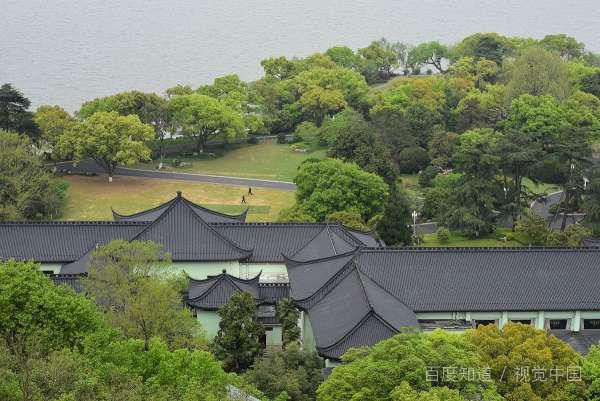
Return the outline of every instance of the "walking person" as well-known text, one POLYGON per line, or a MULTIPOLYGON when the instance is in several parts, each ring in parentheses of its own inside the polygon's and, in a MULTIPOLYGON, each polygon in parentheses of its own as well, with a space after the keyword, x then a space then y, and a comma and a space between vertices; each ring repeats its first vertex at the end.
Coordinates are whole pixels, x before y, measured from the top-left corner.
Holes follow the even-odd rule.
POLYGON ((244 194, 242 197, 241 204, 246 204, 247 203, 244 194))
POLYGON ((252 189, 250 186, 248 189, 248 195, 252 196, 253 194, 252 193, 252 189))

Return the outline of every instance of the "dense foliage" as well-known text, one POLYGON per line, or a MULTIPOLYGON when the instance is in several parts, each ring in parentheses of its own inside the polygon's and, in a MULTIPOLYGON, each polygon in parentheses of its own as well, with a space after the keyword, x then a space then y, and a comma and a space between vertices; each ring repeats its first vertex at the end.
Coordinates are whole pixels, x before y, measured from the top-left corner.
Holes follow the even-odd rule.
POLYGON ((124 337, 139 339, 148 347, 152 338, 159 338, 171 349, 184 348, 193 348, 206 342, 201 336, 199 325, 189 310, 183 308, 180 294, 182 286, 178 278, 168 274, 167 268, 170 263, 170 256, 163 251, 161 246, 151 242, 114 240, 95 250, 90 257, 87 277, 84 281, 84 286, 88 295, 92 297, 105 313, 107 320, 122 332, 124 337))
POLYGON ((374 174, 363 171, 355 163, 348 163, 335 159, 326 159, 322 161, 308 161, 302 164, 295 179, 298 188, 296 194, 298 205, 316 220, 322 220, 328 215, 337 211, 348 211, 358 214, 365 222, 383 212, 384 204, 388 192, 388 188, 383 179, 374 174))
POLYGON ((227 371, 240 372, 250 367, 256 357, 260 354, 261 350, 260 340, 265 332, 264 328, 258 321, 256 314, 256 306, 255 301, 251 294, 238 292, 232 296, 229 302, 220 308, 218 312, 220 317, 219 328, 218 332, 211 345, 212 351, 217 358, 222 361, 224 367, 227 371))
POLYGON ((50 172, 45 169, 42 159, 36 154, 35 149, 28 137, 12 132, 0 130, 0 220, 39 220, 60 217, 65 201, 68 183, 62 180, 54 178, 50 172))

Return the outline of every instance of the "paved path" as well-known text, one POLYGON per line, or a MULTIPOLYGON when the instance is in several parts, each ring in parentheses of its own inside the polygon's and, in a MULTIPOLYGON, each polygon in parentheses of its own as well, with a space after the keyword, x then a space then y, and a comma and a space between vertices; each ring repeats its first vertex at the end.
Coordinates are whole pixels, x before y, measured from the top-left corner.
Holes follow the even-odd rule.
MULTIPOLYGON (((556 215, 549 210, 553 207, 552 206, 562 201, 563 195, 563 190, 548 194, 544 199, 546 200, 537 200, 531 203, 531 210, 535 213, 541 216, 549 222, 551 228, 558 230, 562 227, 563 213, 556 215)), ((581 213, 568 213, 566 221, 566 226, 578 223, 586 216, 581 213)))
MULTIPOLYGON (((169 172, 154 170, 147 170, 119 167, 115 171, 116 175, 140 177, 159 179, 166 179, 199 182, 215 183, 219 184, 269 188, 287 190, 296 190, 296 185, 291 182, 235 177, 197 174, 193 173, 169 172)), ((95 173, 99 174, 104 173, 101 167, 96 164, 93 160, 86 160, 79 163, 74 167, 72 162, 61 162, 56 164, 59 170, 64 169, 81 173, 95 173)))

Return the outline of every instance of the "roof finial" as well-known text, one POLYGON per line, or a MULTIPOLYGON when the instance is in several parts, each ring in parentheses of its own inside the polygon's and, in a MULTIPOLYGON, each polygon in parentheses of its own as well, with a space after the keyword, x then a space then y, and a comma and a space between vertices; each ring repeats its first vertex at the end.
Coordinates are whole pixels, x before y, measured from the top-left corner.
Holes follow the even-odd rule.
POLYGON ((182 192, 183 191, 179 190, 175 193, 177 193, 177 197, 180 198, 181 198, 182 194, 182 192))
POLYGON ((227 270, 226 269, 222 269, 222 273, 225 274, 227 273, 227 270))

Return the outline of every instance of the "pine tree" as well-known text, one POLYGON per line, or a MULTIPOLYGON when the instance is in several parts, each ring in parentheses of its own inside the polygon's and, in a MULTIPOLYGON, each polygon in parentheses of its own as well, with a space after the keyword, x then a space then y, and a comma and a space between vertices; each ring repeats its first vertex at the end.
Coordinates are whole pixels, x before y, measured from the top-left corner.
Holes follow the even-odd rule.
POLYGON ((411 245, 410 207, 408 198, 403 189, 394 184, 390 188, 390 194, 381 220, 377 226, 377 231, 381 239, 388 245, 411 245))
POLYGON ((240 372, 250 367, 261 350, 261 345, 260 341, 265 332, 264 328, 258 321, 256 313, 256 304, 251 294, 247 293, 236 293, 231 297, 230 301, 219 310, 219 315, 221 319, 219 326, 219 330, 212 344, 212 350, 215 356, 223 362, 224 369, 228 371, 240 372))

